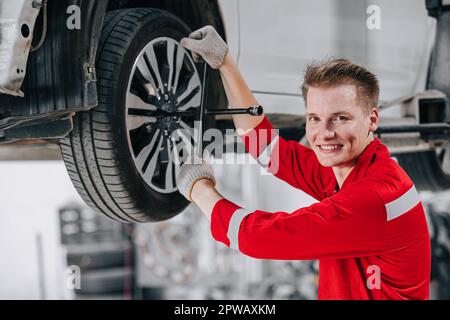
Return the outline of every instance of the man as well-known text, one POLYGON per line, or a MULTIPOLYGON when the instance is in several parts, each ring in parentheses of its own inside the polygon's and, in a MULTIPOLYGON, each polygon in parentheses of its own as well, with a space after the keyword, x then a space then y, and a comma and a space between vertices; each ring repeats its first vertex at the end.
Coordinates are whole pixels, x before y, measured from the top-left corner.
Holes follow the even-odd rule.
MULTIPOLYGON (((379 90, 377 78, 366 69, 345 59, 335 59, 322 64, 309 66, 306 71, 302 91, 306 106, 306 135, 311 149, 292 141, 287 141, 276 135, 266 116, 234 116, 234 123, 250 153, 256 158, 266 157, 269 171, 279 178, 313 196, 320 202, 290 213, 280 212, 249 211, 225 199, 216 191, 213 172, 208 163, 185 165, 181 168, 178 178, 178 186, 181 193, 197 204, 210 221, 212 234, 215 239, 252 257, 267 259, 319 259, 319 299, 427 299, 429 292, 430 266, 430 241, 424 211, 415 187, 407 175, 390 156, 388 150, 373 134, 379 124, 377 107, 379 90), (257 148, 251 148, 252 142, 257 148)), ((181 45, 192 51, 195 60, 202 58, 211 66, 220 70, 230 108, 248 107, 257 103, 229 54, 225 43, 211 26, 207 26, 182 39, 181 45)))

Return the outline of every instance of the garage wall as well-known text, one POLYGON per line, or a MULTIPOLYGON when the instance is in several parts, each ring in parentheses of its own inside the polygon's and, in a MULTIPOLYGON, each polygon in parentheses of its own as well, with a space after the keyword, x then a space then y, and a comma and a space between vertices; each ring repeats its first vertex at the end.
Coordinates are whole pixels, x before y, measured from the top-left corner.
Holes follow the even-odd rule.
POLYGON ((58 209, 70 201, 81 202, 70 181, 62 161, 16 161, 12 162, 2 161, 0 165, 0 215, 1 219, 0 232, 0 299, 65 299, 69 293, 64 289, 65 262, 60 242, 58 219, 58 209), (40 274, 37 239, 40 234, 42 241, 42 259, 43 273, 40 274))

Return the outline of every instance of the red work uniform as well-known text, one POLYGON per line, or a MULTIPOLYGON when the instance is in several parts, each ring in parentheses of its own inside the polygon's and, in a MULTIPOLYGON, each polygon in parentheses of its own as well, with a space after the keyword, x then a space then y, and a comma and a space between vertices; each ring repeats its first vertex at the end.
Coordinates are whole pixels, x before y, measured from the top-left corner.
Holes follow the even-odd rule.
POLYGON ((266 117, 254 130, 242 136, 247 150, 275 176, 314 197, 321 202, 290 212, 270 212, 247 210, 225 199, 220 200, 214 207, 211 218, 211 231, 214 239, 253 258, 292 260, 310 260, 319 259, 319 280, 318 299, 428 299, 431 263, 429 234, 424 210, 414 184, 396 161, 391 158, 386 146, 376 139, 369 144, 359 157, 355 166, 340 189, 331 167, 321 166, 313 150, 293 141, 287 141, 278 136, 266 117))

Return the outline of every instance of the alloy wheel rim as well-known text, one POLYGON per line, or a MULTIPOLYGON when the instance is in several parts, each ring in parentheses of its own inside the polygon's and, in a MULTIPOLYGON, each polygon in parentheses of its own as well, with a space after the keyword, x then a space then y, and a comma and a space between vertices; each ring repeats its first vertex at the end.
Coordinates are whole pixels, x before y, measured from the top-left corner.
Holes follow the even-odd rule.
POLYGON ((190 56, 187 52, 176 40, 166 37, 160 37, 151 41, 141 50, 134 63, 128 82, 125 107, 126 131, 129 149, 135 166, 142 178, 148 186, 158 192, 167 194, 177 191, 176 182, 176 176, 182 163, 185 142, 182 138, 188 138, 188 143, 195 144, 194 121, 198 120, 201 100, 202 88, 200 77, 190 56))

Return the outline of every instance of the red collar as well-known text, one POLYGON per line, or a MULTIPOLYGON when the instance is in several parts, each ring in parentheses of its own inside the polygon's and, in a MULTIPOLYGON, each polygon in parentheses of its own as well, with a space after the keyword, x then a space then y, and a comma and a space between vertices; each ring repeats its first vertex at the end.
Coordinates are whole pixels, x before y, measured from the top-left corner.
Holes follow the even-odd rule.
MULTIPOLYGON (((358 158, 355 166, 345 180, 342 189, 347 185, 352 183, 366 176, 367 170, 377 156, 385 156, 389 157, 389 152, 386 146, 381 143, 380 139, 376 138, 371 142, 369 143, 363 151, 358 158)), ((327 191, 327 194, 330 195, 339 189, 337 181, 333 174, 334 179, 330 187, 327 191)))

